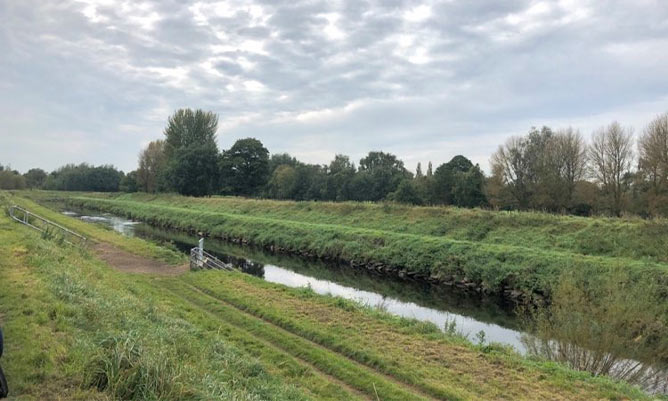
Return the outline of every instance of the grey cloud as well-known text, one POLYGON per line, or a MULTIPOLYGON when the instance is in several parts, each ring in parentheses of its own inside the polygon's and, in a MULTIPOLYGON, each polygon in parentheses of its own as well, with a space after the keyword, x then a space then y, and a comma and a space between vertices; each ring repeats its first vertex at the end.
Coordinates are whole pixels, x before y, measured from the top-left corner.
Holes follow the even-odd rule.
POLYGON ((86 2, 66 1, 49 4, 35 0, 0 4, 0 89, 0 106, 7 118, 0 120, 0 162, 22 170, 35 166, 51 169, 67 162, 113 163, 125 170, 134 169, 140 146, 160 136, 168 114, 178 107, 200 107, 220 113, 220 145, 225 148, 241 137, 256 136, 275 152, 289 151, 311 162, 325 163, 336 153, 349 153, 355 160, 371 148, 393 151, 413 166, 418 160, 440 163, 462 152, 486 168, 487 157, 506 136, 525 132, 531 125, 588 123, 609 118, 640 125, 643 118, 668 110, 668 81, 664 78, 668 55, 668 4, 660 0, 639 3, 604 1, 557 2, 519 1, 436 1, 425 3, 432 11, 422 19, 409 20, 403 17, 422 4, 418 1, 233 1, 217 6, 208 1, 149 0, 89 8, 86 2))

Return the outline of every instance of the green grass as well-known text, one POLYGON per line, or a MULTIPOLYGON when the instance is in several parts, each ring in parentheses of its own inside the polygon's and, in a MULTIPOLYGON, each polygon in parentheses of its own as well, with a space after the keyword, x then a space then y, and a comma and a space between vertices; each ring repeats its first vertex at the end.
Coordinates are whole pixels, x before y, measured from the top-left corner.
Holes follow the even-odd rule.
MULTIPOLYGON (((190 272, 178 277, 156 277, 115 272, 87 251, 60 245, 4 217, 0 216, 0 261, 0 280, 8 284, 0 294, 0 321, 6 330, 7 350, 2 362, 15 394, 20 399, 130 399, 321 400, 414 400, 437 399, 462 400, 646 400, 650 397, 627 385, 569 370, 554 363, 531 361, 496 346, 476 346, 442 333, 433 325, 397 318, 348 301, 275 285, 244 274, 216 272, 190 272)), ((88 232, 95 241, 104 237, 117 244, 125 243, 126 249, 162 255, 141 241, 102 230, 88 232)), ((62 215, 62 223, 73 229, 81 222, 62 215)), ((58 214, 47 209, 40 211, 50 218, 58 214)))
POLYGON ((360 264, 382 264, 393 270, 447 283, 470 283, 487 293, 507 293, 513 289, 529 296, 548 295, 560 275, 569 270, 584 271, 591 275, 600 275, 619 267, 627 268, 631 279, 639 285, 651 282, 668 283, 668 264, 664 263, 666 250, 657 245, 665 242, 668 235, 658 235, 668 226, 664 222, 620 221, 605 219, 580 219, 533 214, 511 216, 503 212, 496 222, 484 223, 499 227, 493 237, 474 239, 456 233, 482 224, 491 212, 462 210, 449 208, 409 208, 389 205, 386 212, 381 205, 296 203, 218 198, 206 200, 169 196, 123 195, 114 198, 74 196, 66 200, 71 203, 123 215, 158 226, 193 232, 200 231, 219 238, 236 240, 297 254, 306 254, 360 264), (624 253, 615 248, 608 253, 601 244, 619 242, 621 249, 630 248, 617 237, 633 242, 639 237, 647 239, 650 244, 624 253), (422 232, 439 224, 459 227, 453 233, 440 235, 422 232), (369 221, 351 217, 358 208, 369 211, 369 221), (585 246, 599 251, 589 253, 580 251, 585 246), (408 212, 422 216, 420 222, 410 223, 417 219, 408 212), (471 215, 469 224, 464 223, 464 215, 471 215), (286 212, 273 211, 285 206, 286 212), (454 216, 452 221, 447 218, 448 213, 454 216), (333 209, 341 209, 337 216, 333 209), (562 245, 548 246, 549 242, 562 245), (564 246, 570 240, 571 248, 564 246), (310 210, 299 212, 300 207, 310 210), (352 210, 346 215, 346 207, 352 210))
MULTIPOLYGON (((111 243, 125 250, 139 255, 164 261, 170 264, 179 264, 184 263, 188 260, 182 253, 162 247, 150 242, 139 239, 131 239, 118 235, 112 231, 104 228, 100 225, 90 224, 80 220, 74 219, 52 210, 37 203, 25 196, 17 196, 14 192, 0 191, 0 206, 4 208, 15 204, 25 208, 34 213, 66 227, 94 241, 111 243)), ((29 191, 22 194, 30 194, 34 191, 29 191)))
POLYGON ((159 400, 192 399, 277 400, 342 399, 355 397, 339 389, 323 377, 303 367, 290 356, 267 347, 254 349, 253 353, 239 347, 225 334, 223 325, 209 319, 205 314, 192 311, 190 305, 157 292, 149 277, 116 273, 84 251, 68 247, 64 248, 44 239, 40 235, 0 216, 0 281, 4 284, 0 296, 0 319, 5 333, 6 347, 2 362, 13 396, 17 399, 116 399, 159 400))
POLYGON ((668 262, 668 219, 645 220, 637 218, 616 218, 560 216, 535 212, 504 212, 448 207, 418 207, 394 204, 347 202, 302 202, 246 199, 233 197, 196 198, 174 195, 126 194, 108 194, 35 192, 66 199, 74 195, 103 197, 110 199, 145 202, 157 205, 183 207, 192 210, 214 211, 284 220, 367 228, 400 233, 424 235, 494 244, 501 244, 538 249, 559 250, 588 255, 608 256, 668 262))

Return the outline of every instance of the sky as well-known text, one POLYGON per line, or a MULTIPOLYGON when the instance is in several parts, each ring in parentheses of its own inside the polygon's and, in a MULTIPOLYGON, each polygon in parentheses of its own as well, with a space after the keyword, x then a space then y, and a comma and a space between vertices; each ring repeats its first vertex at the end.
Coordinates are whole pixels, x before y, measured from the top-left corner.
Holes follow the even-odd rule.
POLYGON ((136 169, 138 153, 149 141, 162 138, 168 116, 178 108, 203 108, 219 115, 218 148, 227 149, 238 139, 255 136, 273 153, 287 152, 305 162, 326 164, 339 152, 357 161, 372 149, 395 153, 411 169, 432 160, 434 167, 461 153, 489 172, 489 157, 509 136, 525 134, 532 126, 575 127, 587 138, 595 128, 616 120, 640 133, 654 116, 668 111, 668 0, 582 1, 475 0, 469 1, 322 0, 256 1, 0 0, 0 163, 23 172, 35 166, 49 171, 67 163, 112 164, 125 171, 136 169))

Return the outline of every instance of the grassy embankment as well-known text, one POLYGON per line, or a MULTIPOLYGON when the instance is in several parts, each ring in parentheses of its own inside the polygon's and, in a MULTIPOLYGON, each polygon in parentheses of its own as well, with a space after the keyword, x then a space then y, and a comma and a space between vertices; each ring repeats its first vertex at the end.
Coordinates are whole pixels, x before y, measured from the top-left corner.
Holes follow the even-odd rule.
MULTIPOLYGON (((6 358, 1 361, 15 393, 26 399, 260 399, 475 400, 481 399, 546 400, 650 399, 640 392, 622 384, 565 369, 555 364, 530 361, 495 347, 473 346, 458 338, 443 335, 435 326, 392 317, 339 299, 318 296, 309 291, 289 289, 238 273, 194 272, 178 277, 154 277, 121 273, 110 269, 85 250, 60 246, 1 215, 0 220, 0 281, 6 283, 0 296, 0 309, 7 338, 6 358)), ((103 233, 107 241, 151 253, 140 240, 123 238, 117 234, 90 232, 90 236, 97 241, 103 233)), ((80 222, 45 209, 41 213, 74 229, 80 222)))
POLYGON ((535 213, 509 213, 439 207, 421 208, 382 204, 291 202, 221 198, 200 199, 166 195, 154 196, 144 194, 83 196, 58 194, 77 205, 116 213, 163 227, 192 231, 201 231, 215 237, 238 240, 292 253, 305 254, 386 268, 405 274, 476 288, 489 293, 508 293, 513 290, 526 295, 548 294, 561 274, 577 270, 593 276, 604 275, 616 269, 624 269, 635 284, 660 283, 668 285, 668 220, 653 221, 566 217, 535 213))

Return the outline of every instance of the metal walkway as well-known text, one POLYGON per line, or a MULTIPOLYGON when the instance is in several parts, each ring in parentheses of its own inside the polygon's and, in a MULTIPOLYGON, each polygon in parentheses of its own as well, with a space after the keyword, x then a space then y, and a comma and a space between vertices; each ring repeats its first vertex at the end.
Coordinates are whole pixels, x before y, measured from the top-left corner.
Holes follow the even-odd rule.
POLYGON ((84 246, 87 242, 87 238, 73 231, 54 222, 33 213, 17 205, 9 206, 9 214, 11 218, 36 230, 49 235, 60 236, 66 242, 70 244, 84 246))

